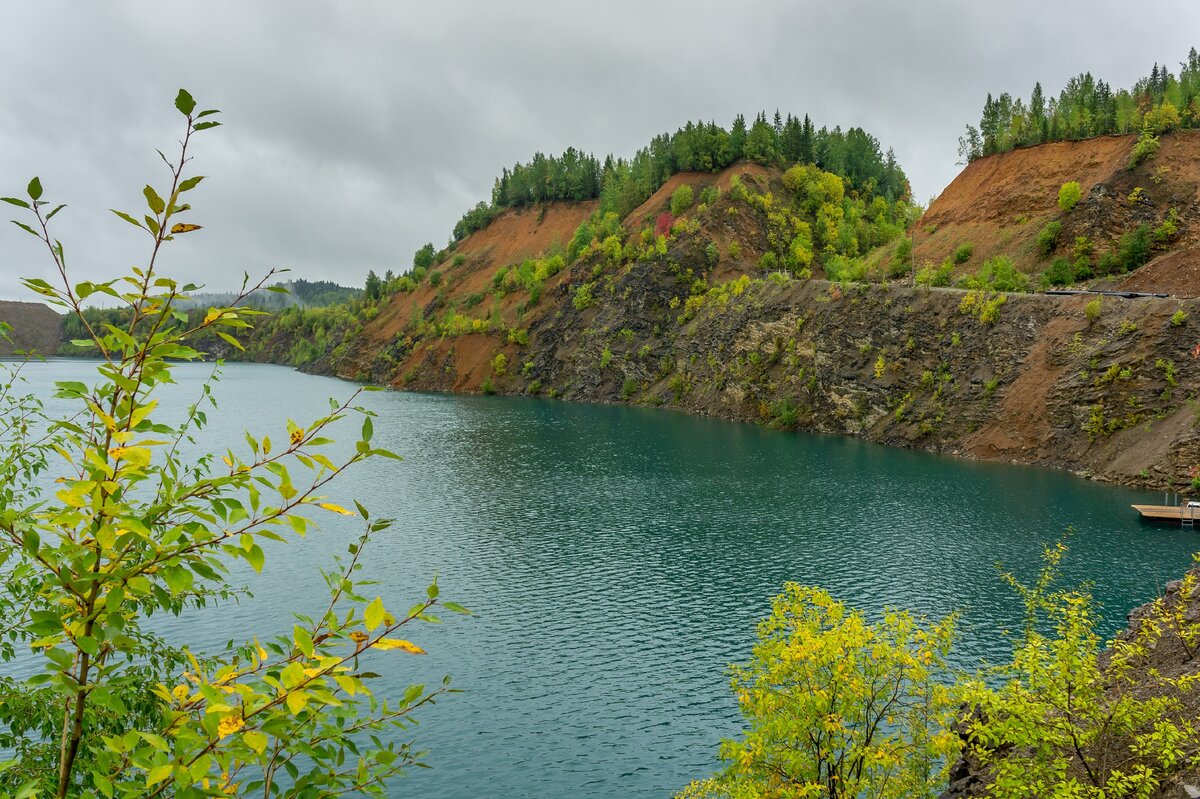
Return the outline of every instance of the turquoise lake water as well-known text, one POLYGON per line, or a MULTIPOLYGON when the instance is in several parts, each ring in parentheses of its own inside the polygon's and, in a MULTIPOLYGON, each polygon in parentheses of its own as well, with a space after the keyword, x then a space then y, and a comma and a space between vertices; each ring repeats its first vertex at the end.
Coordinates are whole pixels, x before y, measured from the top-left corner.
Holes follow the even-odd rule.
MULTIPOLYGON (((1000 631, 1020 623, 1019 605, 997 578, 996 563, 1027 578, 1037 572, 1041 547, 1074 526, 1065 572, 1072 582, 1093 581, 1107 636, 1123 625, 1126 612, 1186 569, 1200 533, 1142 525, 1128 505, 1162 496, 1104 486, 1047 470, 967 461, 877 446, 850 439, 790 434, 663 411, 514 398, 450 396, 381 392, 364 395, 362 403, 376 411, 376 443, 405 456, 402 464, 382 459, 364 464, 329 494, 342 505, 358 498, 377 515, 399 520, 367 550, 368 570, 386 604, 407 608, 436 574, 444 594, 478 614, 409 633, 430 656, 380 659, 378 693, 451 674, 460 693, 421 713, 415 736, 432 767, 397 781, 390 795, 456 799, 663 797, 714 770, 719 739, 736 734, 740 721, 724 669, 748 656, 757 621, 786 580, 815 583, 864 610, 895 605, 931 615, 964 612, 956 663, 968 667, 1006 652, 1000 631)), ((331 515, 318 535, 272 552, 251 600, 170 620, 167 631, 210 646, 289 630, 292 611, 319 612, 325 595, 317 573, 358 531, 331 515)), ((284 441, 284 418, 305 422, 327 411, 327 398, 348 396, 354 385, 271 366, 229 365, 216 392, 222 406, 202 444, 238 444, 243 428, 284 441)), ((94 364, 54 360, 27 369, 34 386, 46 393, 55 379, 88 379, 94 364)), ((210 367, 180 366, 163 404, 189 402, 210 367)))

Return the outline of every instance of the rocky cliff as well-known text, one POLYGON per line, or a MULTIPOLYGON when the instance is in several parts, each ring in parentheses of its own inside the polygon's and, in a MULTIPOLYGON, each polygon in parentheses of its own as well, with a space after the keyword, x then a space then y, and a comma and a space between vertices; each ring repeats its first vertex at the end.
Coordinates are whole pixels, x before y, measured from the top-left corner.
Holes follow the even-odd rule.
MULTIPOLYGON (((878 282, 835 283, 813 278, 766 272, 757 262, 772 240, 771 202, 788 195, 776 171, 743 163, 719 175, 681 174, 623 222, 624 231, 638 231, 668 207, 671 193, 682 184, 721 192, 712 204, 690 210, 656 253, 637 246, 637 233, 627 232, 623 256, 594 250, 547 277, 534 293, 502 280, 509 266, 562 250, 575 227, 595 209, 587 203, 507 214, 445 256, 438 278, 396 297, 350 337, 340 357, 321 362, 324 371, 408 389, 541 395, 576 400, 653 405, 786 428, 854 435, 885 443, 973 457, 1049 465, 1105 480, 1157 488, 1187 486, 1200 459, 1200 364, 1192 355, 1200 336, 1197 302, 1187 297, 1197 186, 1176 169, 1162 201, 1180 209, 1174 243, 1161 245, 1149 265, 1121 279, 1133 285, 1143 270, 1157 270, 1157 288, 1170 287, 1178 297, 1129 299, 1114 296, 1014 294, 912 286, 908 275, 884 279, 894 242, 867 256, 878 282)), ((1113 192, 1104 181, 1140 179, 1125 168, 1132 139, 1115 138, 1021 150, 973 163, 917 223, 941 232, 917 245, 921 257, 959 241, 966 231, 1017 226, 1019 234, 978 239, 972 262, 1033 247, 1038 221, 1059 213, 1065 225, 1125 227, 1124 211, 1086 210, 1113 192), (1059 178, 1073 175, 1088 183, 1078 220, 1056 209, 1059 178), (1087 173, 1078 157, 1020 193, 1013 186, 1092 143, 1087 173), (1006 200, 987 199, 988 184, 1006 200)), ((1181 146, 1200 147, 1200 137, 1180 134, 1181 146)), ((1018 265, 1033 272, 1037 259, 1018 265)))

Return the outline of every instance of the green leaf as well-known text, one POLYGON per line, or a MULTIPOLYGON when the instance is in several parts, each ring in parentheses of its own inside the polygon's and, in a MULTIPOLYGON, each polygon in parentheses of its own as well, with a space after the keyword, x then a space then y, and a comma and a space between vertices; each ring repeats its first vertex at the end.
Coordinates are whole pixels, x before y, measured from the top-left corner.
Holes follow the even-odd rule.
POLYGON ((245 350, 243 345, 230 335, 221 331, 214 331, 220 338, 236 348, 243 351, 245 350))
POLYGON ((436 599, 439 595, 439 589, 436 580, 431 583, 427 589, 427 594, 430 599, 436 599))
POLYGON ((15 225, 26 231, 32 235, 40 238, 40 234, 39 234, 32 228, 28 225, 15 220, 9 220, 15 225))
POLYGON ((469 615, 473 615, 470 610, 454 602, 443 602, 441 606, 453 612, 469 615))
POLYGON ((248 563, 254 568, 256 572, 261 573, 265 562, 265 556, 262 549, 258 544, 254 544, 249 550, 246 550, 244 556, 248 563))
POLYGON ((134 218, 130 214, 113 209, 108 209, 120 218, 141 229, 145 229, 142 223, 134 218))
POLYGON ((179 91, 175 100, 175 106, 184 116, 190 116, 195 108, 196 104, 191 94, 182 88, 179 91))
POLYGON ((367 630, 371 631, 378 627, 383 621, 386 615, 384 606, 380 598, 376 597, 367 607, 364 612, 364 620, 367 630))
POLYGON ((373 435, 373 425, 370 416, 364 418, 362 429, 362 441, 370 441, 373 435))
POLYGON ((60 204, 49 213, 46 217, 46 221, 48 221, 54 217, 61 210, 67 206, 64 204, 60 204))
POLYGON ((193 129, 196 131, 199 131, 220 126, 222 123, 214 121, 205 122, 196 124, 193 129))
POLYGON ((216 109, 211 109, 202 111, 196 115, 197 120, 198 119, 214 114, 220 113, 220 111, 216 109))
POLYGON ((179 183, 178 192, 181 193, 188 191, 196 187, 199 183, 205 179, 205 176, 193 176, 195 177, 188 178, 179 183))
POLYGON ((39 177, 34 177, 29 183, 27 189, 28 195, 32 200, 37 201, 42 195, 43 191, 39 177))
POLYGON ((308 631, 299 626, 294 626, 293 639, 296 646, 302 654, 309 658, 313 657, 314 649, 313 641, 308 631))
POLYGON ((150 769, 147 774, 146 783, 148 788, 164 781, 172 775, 173 768, 170 763, 165 765, 157 766, 150 769))
POLYGON ((156 192, 152 186, 148 185, 144 188, 143 193, 147 201, 148 206, 154 214, 161 214, 165 209, 165 202, 156 192))
POLYGON ((168 567, 161 570, 165 581, 173 593, 178 594, 184 593, 192 588, 194 581, 194 577, 189 569, 182 567, 168 567))
POLYGON ((2 201, 23 208, 29 209, 30 205, 26 201, 15 198, 7 197, 0 197, 0 201, 2 201))

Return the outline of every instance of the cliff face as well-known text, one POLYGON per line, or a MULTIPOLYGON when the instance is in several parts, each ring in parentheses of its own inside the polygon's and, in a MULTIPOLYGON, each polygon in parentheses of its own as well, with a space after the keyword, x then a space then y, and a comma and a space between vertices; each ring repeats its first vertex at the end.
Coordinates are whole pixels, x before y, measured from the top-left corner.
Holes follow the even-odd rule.
MULTIPOLYGON (((533 394, 589 401, 669 406, 696 413, 799 429, 861 436, 879 442, 975 457, 1049 465, 1112 481, 1157 488, 1186 486, 1200 457, 1199 363, 1191 354, 1200 337, 1197 301, 1030 294, 997 295, 883 282, 842 284, 765 274, 755 263, 772 236, 769 216, 728 189, 734 176, 753 192, 786 196, 776 171, 740 164, 720 175, 681 175, 623 222, 633 232, 666 208, 677 185, 723 190, 711 207, 687 212, 694 224, 670 237, 663 252, 629 261, 594 252, 548 278, 535 296, 519 289, 497 290, 496 271, 562 245, 594 208, 584 204, 506 215, 468 239, 441 267, 440 281, 397 296, 351 340, 343 357, 320 363, 323 371, 415 390, 533 394), (448 332, 424 324, 452 313, 476 324, 448 332)), ((1125 169, 1132 141, 1127 137, 1017 151, 972 164, 917 224, 936 228, 944 238, 918 239, 920 258, 942 244, 952 249, 963 231, 1004 228, 1013 214, 1029 216, 1019 229, 1031 248, 1039 215, 1060 214, 1068 225, 1126 226, 1129 220, 1094 209, 1103 181, 1138 177, 1125 169), (1075 216, 1061 215, 1056 206, 1060 177, 1093 180, 1075 216), (1019 177, 1046 172, 1035 187, 1019 177)), ((1186 184, 1180 169, 1172 179, 1181 222, 1173 244, 1125 281, 1133 285, 1146 269, 1174 288, 1188 287, 1195 184, 1186 184)), ((971 264, 1006 251, 979 239, 971 264)), ((886 265, 890 244, 867 258, 886 265)), ((1200 136, 1179 140, 1200 149, 1200 136)))
POLYGON ((617 275, 592 308, 576 310, 566 281, 548 298, 555 310, 529 324, 530 344, 522 346, 482 334, 424 342, 407 352, 401 374, 375 373, 372 378, 419 390, 477 391, 486 385, 499 392, 546 394, 574 400, 662 405, 706 415, 822 432, 855 435, 883 443, 983 458, 1049 465, 1111 481, 1157 487, 1185 483, 1200 457, 1200 410, 1193 395, 1200 382, 1200 365, 1189 352, 1200 336, 1196 301, 1104 299, 1097 320, 1086 318, 1087 297, 1010 295, 991 324, 978 319, 987 300, 962 291, 868 285, 844 287, 822 281, 754 281, 738 295, 714 298, 682 325, 672 303, 687 286, 667 269, 647 263, 617 275), (498 354, 504 354, 503 374, 494 366, 498 354))
POLYGON ((8 357, 18 353, 34 352, 42 356, 51 356, 57 352, 62 342, 62 320, 59 314, 44 304, 33 302, 0 301, 0 321, 10 325, 13 329, 9 335, 11 340, 0 339, 0 357, 8 357))

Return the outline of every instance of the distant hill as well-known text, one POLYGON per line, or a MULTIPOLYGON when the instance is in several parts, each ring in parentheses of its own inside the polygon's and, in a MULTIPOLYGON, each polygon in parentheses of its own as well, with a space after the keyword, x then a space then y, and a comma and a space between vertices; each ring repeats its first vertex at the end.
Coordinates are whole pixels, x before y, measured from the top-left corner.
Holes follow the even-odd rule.
POLYGON ((8 301, 0 300, 0 321, 12 327, 8 340, 0 339, 0 357, 9 357, 18 352, 34 352, 43 356, 50 356, 56 354, 62 342, 62 317, 51 308, 41 303, 8 301))

